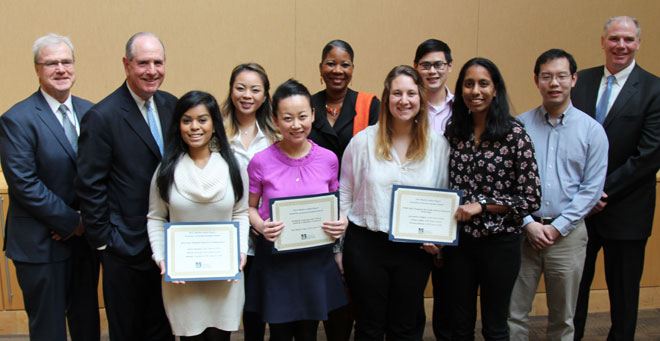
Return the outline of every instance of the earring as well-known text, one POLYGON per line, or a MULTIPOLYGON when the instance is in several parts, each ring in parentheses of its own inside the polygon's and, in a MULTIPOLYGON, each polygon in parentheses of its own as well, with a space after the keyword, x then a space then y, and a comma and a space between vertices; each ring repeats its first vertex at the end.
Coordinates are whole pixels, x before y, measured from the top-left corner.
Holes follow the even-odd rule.
POLYGON ((320 84, 323 85, 324 83, 322 76, 320 76, 320 84))
POLYGON ((214 133, 212 137, 210 140, 208 145, 211 152, 219 152, 220 150, 220 145, 219 140, 215 134, 214 133))

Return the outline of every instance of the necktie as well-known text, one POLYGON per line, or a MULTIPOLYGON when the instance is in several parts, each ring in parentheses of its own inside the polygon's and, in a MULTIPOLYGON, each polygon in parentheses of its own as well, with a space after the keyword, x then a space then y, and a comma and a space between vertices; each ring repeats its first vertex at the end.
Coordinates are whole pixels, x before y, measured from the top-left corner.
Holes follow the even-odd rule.
POLYGON ((146 101, 145 106, 147 110, 147 115, 148 123, 151 133, 155 140, 159 148, 160 152, 162 156, 164 150, 163 145, 163 141, 159 130, 156 121, 152 106, 150 105, 150 101, 146 101))
POLYGON ((75 127, 70 120, 67 115, 68 109, 66 105, 62 104, 58 110, 62 116, 62 122, 65 134, 71 145, 75 153, 77 153, 77 146, 78 148, 77 142, 78 136, 75 127))
POLYGON ((612 85, 615 78, 613 75, 607 76, 607 85, 606 89, 602 95, 601 99, 597 105, 596 112, 596 120, 602 125, 606 117, 608 106, 609 101, 612 89, 612 85))

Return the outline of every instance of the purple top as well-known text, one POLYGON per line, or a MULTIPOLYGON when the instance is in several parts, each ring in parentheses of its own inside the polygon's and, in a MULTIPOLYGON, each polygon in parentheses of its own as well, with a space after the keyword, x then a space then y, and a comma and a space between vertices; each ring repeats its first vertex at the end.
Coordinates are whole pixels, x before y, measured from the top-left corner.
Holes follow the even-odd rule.
POLYGON ((249 192, 261 195, 262 203, 258 211, 263 220, 270 218, 269 205, 269 199, 274 198, 308 195, 327 193, 338 190, 339 184, 337 177, 338 171, 338 159, 332 151, 319 146, 312 141, 308 140, 311 144, 311 149, 307 155, 299 159, 293 159, 287 156, 279 147, 277 143, 254 155, 248 166, 249 182, 249 192))

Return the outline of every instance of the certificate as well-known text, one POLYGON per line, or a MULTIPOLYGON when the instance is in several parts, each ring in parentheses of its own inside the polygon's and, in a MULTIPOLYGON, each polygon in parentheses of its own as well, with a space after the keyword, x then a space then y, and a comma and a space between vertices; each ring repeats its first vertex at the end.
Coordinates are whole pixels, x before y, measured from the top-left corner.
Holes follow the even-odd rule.
POLYGON ((392 191, 392 197, 389 239, 393 241, 453 245, 458 245, 457 222, 454 215, 462 200, 462 191, 457 191, 394 185, 392 191))
POLYGON ((316 195, 281 198, 273 198, 269 200, 270 204, 271 221, 283 221, 284 227, 279 237, 274 243, 274 252, 288 252, 322 246, 334 243, 335 239, 324 231, 321 227, 324 221, 335 221, 339 219, 339 208, 338 191, 316 195))
POLYGON ((195 223, 182 222, 178 223, 167 223, 165 237, 165 264, 166 270, 165 281, 197 281, 235 279, 242 278, 239 269, 240 260, 239 239, 239 224, 235 222, 213 222, 195 223))

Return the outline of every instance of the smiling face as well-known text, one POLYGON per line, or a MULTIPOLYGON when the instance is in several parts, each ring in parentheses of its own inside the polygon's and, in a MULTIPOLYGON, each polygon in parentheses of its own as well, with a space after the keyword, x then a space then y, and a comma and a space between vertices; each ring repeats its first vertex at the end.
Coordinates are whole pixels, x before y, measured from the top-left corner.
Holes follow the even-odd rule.
POLYGON ((75 71, 73 55, 72 51, 66 43, 63 42, 57 45, 43 46, 39 51, 35 70, 39 79, 40 87, 47 93, 57 100, 63 102, 69 97, 70 91, 75 81, 75 71))
POLYGON ((149 99, 158 89, 164 80, 165 76, 165 57, 163 47, 157 38, 150 36, 138 36, 133 42, 133 56, 132 61, 123 56, 123 61, 128 85, 132 91, 145 101, 149 99))
POLYGON ((452 71, 452 64, 448 63, 444 52, 440 51, 427 53, 414 65, 422 77, 427 93, 433 93, 437 91, 444 90, 448 74, 452 71), (433 64, 444 64, 437 69, 433 64))
POLYGON ((636 52, 640 49, 641 42, 637 36, 637 32, 635 23, 628 19, 622 19, 611 22, 609 27, 601 39, 601 44, 606 56, 606 65, 609 71, 614 74, 622 70, 631 64, 634 59, 636 52))
POLYGON ((570 99, 570 95, 571 89, 575 86, 577 79, 577 74, 571 75, 569 61, 565 58, 558 58, 550 60, 543 64, 539 65, 539 75, 534 77, 537 86, 543 99, 543 104, 548 111, 551 107, 563 109, 568 106, 570 99))
POLYGON ((404 75, 399 75, 392 80, 390 88, 389 101, 389 109, 395 122, 401 123, 411 121, 419 114, 420 108, 420 98, 419 89, 416 83, 410 76, 404 75))
POLYGON ((239 73, 236 77, 233 86, 232 84, 231 99, 237 115, 255 115, 256 111, 261 107, 265 99, 265 94, 264 85, 260 75, 256 72, 247 70, 239 73))
POLYGON ((326 56, 319 66, 320 72, 327 89, 338 92, 345 91, 348 87, 351 80, 354 66, 349 53, 345 50, 335 46, 326 56))
POLYGON ((277 112, 274 116, 274 122, 282 134, 283 140, 290 144, 295 145, 305 142, 310 132, 312 123, 314 120, 314 113, 310 102, 307 97, 300 95, 295 95, 280 100, 277 106, 277 112))
POLYGON ((468 109, 475 114, 486 114, 496 93, 495 87, 490 74, 486 68, 480 65, 476 64, 469 67, 466 71, 462 86, 462 97, 468 109))
POLYGON ((202 104, 196 106, 191 108, 184 113, 179 123, 180 125, 181 136, 184 142, 188 146, 191 153, 208 150, 208 144, 213 134, 214 130, 213 122, 210 114, 206 106, 202 104))

